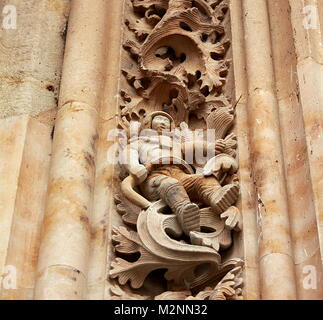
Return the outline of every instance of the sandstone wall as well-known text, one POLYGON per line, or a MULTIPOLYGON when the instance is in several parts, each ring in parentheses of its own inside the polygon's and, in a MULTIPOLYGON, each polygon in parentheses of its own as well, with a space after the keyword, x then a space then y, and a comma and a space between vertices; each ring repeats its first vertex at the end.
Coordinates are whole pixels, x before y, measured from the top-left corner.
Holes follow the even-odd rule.
MULTIPOLYGON (((107 151, 113 142, 107 140, 108 131, 116 127, 116 116, 119 102, 121 50, 124 2, 119 0, 36 1, 4 0, 18 8, 17 30, 0 30, 0 209, 0 274, 8 275, 7 265, 17 269, 17 290, 0 288, 0 299, 111 299, 111 283, 108 279, 108 268, 111 261, 111 228, 115 220, 112 187, 116 180, 113 167, 106 162, 107 151), (68 26, 66 44, 64 32, 68 17, 68 26)), ((321 0, 232 0, 230 5, 233 64, 236 100, 240 97, 237 107, 236 133, 238 137, 241 195, 239 204, 243 217, 243 233, 238 239, 245 262, 244 271, 244 299, 323 299, 323 282, 322 259, 323 255, 322 162, 322 112, 323 95, 322 41, 323 7, 321 0), (308 287, 308 276, 315 276, 316 288, 308 287), (306 20, 308 12, 316 15, 317 19, 306 20)))

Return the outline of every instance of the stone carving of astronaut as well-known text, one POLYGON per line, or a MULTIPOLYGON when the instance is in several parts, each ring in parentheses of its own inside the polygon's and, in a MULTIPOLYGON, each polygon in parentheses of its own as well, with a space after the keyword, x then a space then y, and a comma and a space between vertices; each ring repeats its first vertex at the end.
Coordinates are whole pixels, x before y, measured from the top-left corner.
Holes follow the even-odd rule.
POLYGON ((162 198, 176 215, 184 233, 188 235, 192 231, 200 231, 199 203, 212 207, 216 213, 221 213, 235 203, 239 194, 239 185, 234 183, 222 186, 214 175, 208 176, 194 173, 193 169, 184 159, 184 154, 191 152, 195 153, 198 148, 205 153, 207 148, 211 148, 215 149, 215 154, 222 154, 226 143, 222 140, 218 140, 214 143, 207 144, 202 141, 179 143, 175 142, 170 135, 164 133, 170 131, 173 127, 174 122, 170 115, 164 112, 155 112, 146 117, 141 128, 141 133, 135 140, 131 140, 124 152, 127 157, 125 164, 127 171, 133 176, 140 188, 143 195, 151 201, 156 201, 162 198), (148 131, 144 135, 142 130, 148 131))

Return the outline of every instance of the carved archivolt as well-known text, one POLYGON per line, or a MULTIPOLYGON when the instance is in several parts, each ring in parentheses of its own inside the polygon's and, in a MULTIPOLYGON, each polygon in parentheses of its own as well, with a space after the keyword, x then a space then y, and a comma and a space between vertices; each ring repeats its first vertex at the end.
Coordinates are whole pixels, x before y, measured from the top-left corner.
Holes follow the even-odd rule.
POLYGON ((118 152, 120 183, 116 188, 115 205, 123 224, 114 226, 112 238, 115 258, 110 267, 110 278, 116 280, 110 291, 114 299, 217 299, 241 299, 242 261, 238 258, 223 259, 222 252, 233 245, 232 232, 240 232, 242 219, 239 210, 235 205, 239 195, 238 168, 236 158, 236 138, 232 130, 234 123, 235 111, 225 90, 230 64, 227 57, 230 44, 225 27, 225 22, 228 18, 228 3, 224 0, 127 0, 126 4, 125 35, 123 48, 120 115, 119 128, 125 130, 118 152), (144 291, 145 284, 156 270, 163 270, 162 276, 166 284, 164 292, 156 293, 144 291), (208 130, 213 134, 211 141, 205 134, 208 130))

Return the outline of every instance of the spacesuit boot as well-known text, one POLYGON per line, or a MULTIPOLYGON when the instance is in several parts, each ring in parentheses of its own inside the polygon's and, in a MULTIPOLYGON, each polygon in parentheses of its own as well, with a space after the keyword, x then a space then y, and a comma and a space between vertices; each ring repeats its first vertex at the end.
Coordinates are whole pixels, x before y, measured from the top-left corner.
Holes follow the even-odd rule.
POLYGON ((200 223, 199 208, 197 204, 191 202, 182 184, 171 178, 164 181, 161 192, 161 196, 163 199, 169 206, 176 215, 184 233, 189 236, 190 231, 200 231, 200 223))
POLYGON ((215 213, 220 214, 224 212, 225 211, 236 202, 239 196, 239 186, 236 184, 228 184, 223 187, 219 188, 209 195, 209 201, 212 208, 215 212, 215 213))

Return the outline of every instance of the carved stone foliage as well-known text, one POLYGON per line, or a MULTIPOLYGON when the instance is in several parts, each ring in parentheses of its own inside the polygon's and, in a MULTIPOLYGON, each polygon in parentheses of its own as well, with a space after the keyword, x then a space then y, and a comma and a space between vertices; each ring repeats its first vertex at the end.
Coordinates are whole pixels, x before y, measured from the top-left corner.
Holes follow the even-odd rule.
MULTIPOLYGON (((195 114, 209 124, 209 128, 215 125, 213 116, 209 116, 216 108, 230 105, 227 98, 222 94, 229 68, 229 60, 225 57, 230 44, 222 22, 225 18, 228 7, 227 1, 207 1, 203 0, 185 1, 180 0, 158 1, 127 1, 127 17, 125 22, 130 32, 127 29, 123 47, 129 54, 123 55, 122 72, 127 83, 123 85, 121 91, 122 103, 120 107, 122 116, 128 120, 142 118, 150 111, 162 110, 168 112, 175 120, 177 125, 183 121, 188 122, 189 116, 192 111, 199 111, 195 114)), ((231 117, 227 116, 226 122, 230 121, 231 117)))
POLYGON ((109 276, 115 284, 110 289, 113 299, 204 299, 241 299, 242 274, 242 259, 232 257, 223 259, 222 254, 233 246, 233 233, 241 231, 242 225, 241 213, 235 205, 239 195, 238 167, 236 159, 236 137, 232 130, 234 126, 235 110, 226 89, 229 67, 228 51, 230 44, 225 25, 228 18, 228 0, 128 0, 125 9, 125 29, 122 59, 122 74, 120 98, 119 128, 126 130, 127 142, 123 142, 118 154, 123 160, 126 154, 128 161, 120 163, 120 184, 115 191, 116 212, 121 216, 122 224, 113 226, 112 239, 115 257, 110 266, 109 276), (166 283, 166 287, 157 294, 139 290, 147 287, 146 282, 159 270, 163 271, 157 275, 166 283), (215 154, 198 162, 195 157, 190 163, 184 155, 203 153, 212 149, 215 154), (131 132, 134 127, 141 133, 151 128, 155 133, 137 137, 131 132), (212 142, 207 141, 203 133, 211 128, 214 135, 212 142), (200 129, 200 136, 193 135, 194 129, 200 129))
POLYGON ((196 295, 192 296, 190 291, 179 291, 181 292, 169 291, 165 292, 162 294, 155 297, 155 300, 242 300, 242 285, 243 281, 242 276, 242 269, 240 265, 227 273, 219 283, 214 287, 208 287, 201 291, 196 295))

